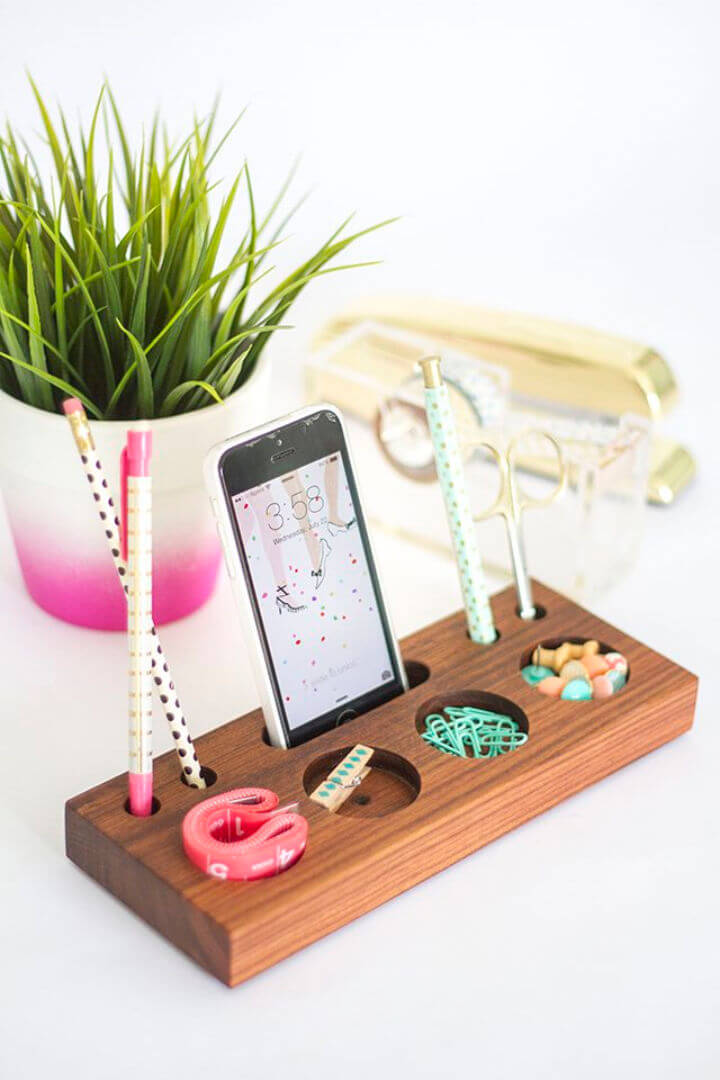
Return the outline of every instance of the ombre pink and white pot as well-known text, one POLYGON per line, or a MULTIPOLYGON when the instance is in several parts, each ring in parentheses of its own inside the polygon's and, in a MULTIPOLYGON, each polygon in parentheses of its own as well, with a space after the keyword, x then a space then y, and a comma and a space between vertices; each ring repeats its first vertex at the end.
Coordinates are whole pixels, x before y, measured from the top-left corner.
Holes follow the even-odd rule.
MULTIPOLYGON (((27 405, 0 391, 0 483, 19 561, 28 592, 41 608, 68 623, 105 630, 125 630, 126 605, 66 418, 27 405)), ((188 414, 151 421, 153 436, 153 616, 158 625, 186 616, 206 602, 214 589, 222 556, 202 477, 203 457, 212 445, 268 419, 270 367, 264 355, 249 381, 223 402, 188 414)), ((91 428, 115 501, 119 506, 119 459, 128 425, 126 421, 91 421, 91 428)))

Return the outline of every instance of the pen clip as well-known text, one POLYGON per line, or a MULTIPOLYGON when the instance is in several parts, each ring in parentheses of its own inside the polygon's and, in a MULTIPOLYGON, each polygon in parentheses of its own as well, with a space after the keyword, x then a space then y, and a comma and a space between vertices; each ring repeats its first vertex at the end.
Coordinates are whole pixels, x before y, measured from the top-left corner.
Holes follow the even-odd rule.
POLYGON ((124 561, 127 562, 128 555, 127 546, 127 478, 128 474, 127 447, 123 447, 120 456, 120 523, 119 530, 120 536, 121 554, 124 561))

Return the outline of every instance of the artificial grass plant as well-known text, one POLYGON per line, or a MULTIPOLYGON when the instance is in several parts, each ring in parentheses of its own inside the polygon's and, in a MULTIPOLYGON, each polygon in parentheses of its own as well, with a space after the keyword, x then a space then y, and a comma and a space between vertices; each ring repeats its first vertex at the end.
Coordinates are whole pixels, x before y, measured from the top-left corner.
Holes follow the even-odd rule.
POLYGON ((248 166, 243 164, 223 198, 212 193, 211 173, 218 153, 238 123, 215 140, 216 107, 174 147, 156 118, 134 154, 111 89, 102 87, 88 128, 74 140, 61 110, 56 125, 33 81, 31 82, 52 161, 53 182, 47 187, 32 151, 8 125, 0 141, 0 324, 0 389, 38 408, 55 411, 64 396, 78 396, 92 417, 104 419, 152 418, 187 412, 226 398, 249 378, 267 341, 305 285, 321 275, 350 266, 327 265, 356 239, 387 222, 348 235, 348 218, 319 249, 289 275, 258 298, 257 284, 270 272, 266 262, 299 204, 283 213, 292 173, 265 214, 258 216, 248 166), (243 192, 246 211, 239 230, 233 216, 239 190, 243 192), (220 249, 224 239, 231 252, 223 258, 220 249))

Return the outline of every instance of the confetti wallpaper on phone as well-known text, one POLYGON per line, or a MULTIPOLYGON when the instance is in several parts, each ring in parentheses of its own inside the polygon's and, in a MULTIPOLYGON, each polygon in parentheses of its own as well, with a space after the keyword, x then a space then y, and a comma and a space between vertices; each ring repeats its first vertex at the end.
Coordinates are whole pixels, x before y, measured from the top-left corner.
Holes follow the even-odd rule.
POLYGON ((233 503, 290 728, 295 728, 393 679, 390 657, 341 456, 335 453, 233 497, 233 503))

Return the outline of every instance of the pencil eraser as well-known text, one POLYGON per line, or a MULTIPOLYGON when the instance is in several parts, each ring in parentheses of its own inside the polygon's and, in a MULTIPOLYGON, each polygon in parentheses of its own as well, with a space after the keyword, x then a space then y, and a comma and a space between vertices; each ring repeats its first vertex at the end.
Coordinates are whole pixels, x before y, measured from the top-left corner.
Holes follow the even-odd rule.
POLYGON ((144 425, 138 425, 127 432, 126 443, 128 463, 128 474, 136 476, 149 476, 149 465, 152 448, 152 432, 149 425, 144 425))
POLYGON ((70 415, 79 411, 83 411, 83 406, 80 400, 75 397, 71 397, 64 400, 62 405, 65 415, 70 415))

